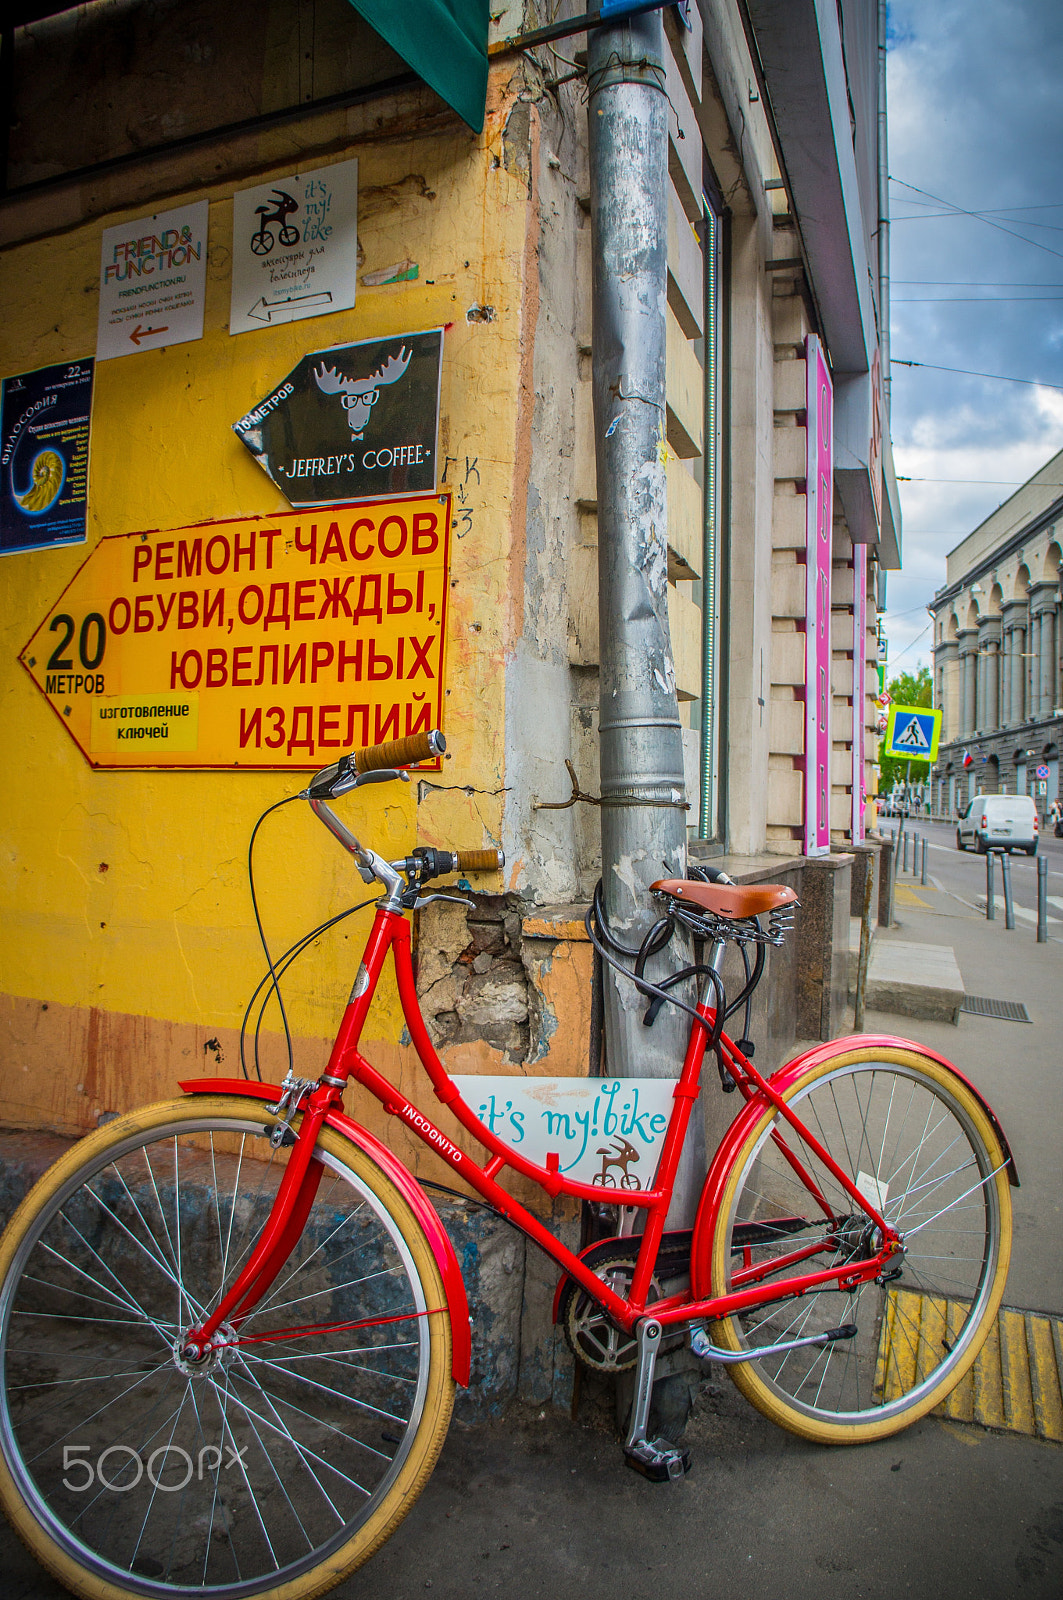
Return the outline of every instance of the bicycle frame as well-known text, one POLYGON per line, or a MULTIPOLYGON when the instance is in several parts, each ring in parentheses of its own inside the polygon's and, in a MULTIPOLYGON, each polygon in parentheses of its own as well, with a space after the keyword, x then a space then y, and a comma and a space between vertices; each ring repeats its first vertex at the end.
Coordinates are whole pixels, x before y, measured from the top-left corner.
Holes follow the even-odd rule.
MULTIPOLYGON (((714 1011, 702 1002, 696 1008, 705 1025, 693 1023, 652 1188, 625 1192, 623 1203, 647 1213, 628 1294, 622 1297, 495 1180, 505 1166, 531 1179, 553 1198, 560 1194, 602 1203, 603 1189, 562 1176, 556 1154, 540 1167, 504 1143, 473 1112, 446 1071, 430 1039, 417 998, 407 917, 380 903, 325 1073, 302 1104, 303 1118, 269 1222, 244 1271, 206 1323, 189 1333, 193 1346, 204 1347, 224 1321, 233 1330, 267 1290, 297 1240, 315 1194, 321 1166, 312 1153, 321 1126, 330 1125, 374 1153, 385 1149, 342 1112, 342 1090, 351 1078, 368 1090, 497 1211, 534 1241, 628 1333, 644 1318, 684 1139, 700 1087, 701 1069, 714 1011), (400 1001, 410 1037, 438 1099, 490 1155, 481 1167, 360 1053, 359 1043, 372 1000, 389 954, 394 962, 400 1001)), ((652 1300, 652 1316, 662 1327, 721 1318, 746 1308, 788 1298, 831 1283, 846 1292, 883 1273, 898 1248, 898 1235, 785 1102, 795 1063, 771 1080, 765 1079, 725 1033, 719 1042, 723 1060, 747 1103, 725 1137, 710 1168, 694 1232, 692 1291, 652 1300), (749 1260, 733 1274, 731 1291, 714 1294, 696 1269, 700 1241, 711 1238, 727 1172, 741 1135, 772 1104, 789 1124, 878 1231, 880 1246, 875 1255, 818 1270, 798 1270, 830 1246, 822 1240, 760 1265, 749 1260)), ((421 1196, 414 1209, 423 1222, 427 1210, 436 1222, 429 1232, 454 1314, 465 1329, 456 1339, 465 1348, 469 1320, 463 1292, 451 1296, 458 1264, 433 1207, 408 1170, 388 1151, 388 1173, 401 1172, 403 1192, 421 1196)), ((211 1079, 182 1083, 186 1093, 233 1092, 273 1102, 277 1088, 241 1080, 211 1079)), ((805 1166, 776 1127, 771 1136, 829 1224, 835 1215, 805 1166)), ((897 1047, 899 1040, 861 1036, 861 1044, 897 1047)), ((455 1377, 462 1368, 467 1382, 468 1359, 455 1360, 455 1377)))

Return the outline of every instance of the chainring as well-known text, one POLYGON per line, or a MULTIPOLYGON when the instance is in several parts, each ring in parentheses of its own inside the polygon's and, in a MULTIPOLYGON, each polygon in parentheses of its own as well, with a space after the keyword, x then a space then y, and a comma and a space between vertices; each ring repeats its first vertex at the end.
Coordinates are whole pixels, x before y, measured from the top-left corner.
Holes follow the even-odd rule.
MULTIPOLYGON (((570 1349, 580 1363, 591 1370, 614 1374, 635 1368, 639 1350, 635 1336, 619 1327, 597 1301, 579 1284, 569 1276, 564 1283, 558 1304, 558 1319, 570 1349)), ((633 1276, 640 1241, 637 1236, 604 1241, 585 1253, 581 1260, 615 1293, 626 1297, 633 1276)), ((658 1259, 658 1271, 670 1276, 689 1272, 689 1234, 672 1236, 683 1241, 678 1250, 663 1248, 658 1259)), ((651 1280, 648 1298, 650 1302, 662 1296, 661 1285, 656 1274, 651 1280)))
MULTIPOLYGON (((637 1362, 637 1342, 631 1334, 624 1332, 582 1286, 569 1277, 563 1290, 559 1307, 559 1317, 569 1348, 580 1363, 594 1371, 614 1373, 630 1370, 637 1362)), ((594 1265, 595 1275, 618 1294, 626 1295, 634 1270, 636 1252, 629 1247, 610 1259, 594 1265)))

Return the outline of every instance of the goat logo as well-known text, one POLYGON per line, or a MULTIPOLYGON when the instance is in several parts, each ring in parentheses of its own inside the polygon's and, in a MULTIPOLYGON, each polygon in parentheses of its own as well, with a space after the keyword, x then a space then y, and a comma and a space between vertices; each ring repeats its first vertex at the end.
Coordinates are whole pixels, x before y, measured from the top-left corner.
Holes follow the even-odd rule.
POLYGON ((353 441, 362 439, 373 408, 379 398, 380 390, 397 382, 405 374, 413 354, 403 346, 398 356, 392 356, 366 379, 355 380, 340 375, 337 371, 322 364, 320 370, 314 370, 314 377, 321 393, 341 395, 353 441))
POLYGON ((628 1190, 640 1189, 638 1176, 628 1170, 639 1163, 640 1155, 637 1147, 624 1137, 613 1138, 612 1146, 600 1147, 595 1152, 603 1157, 602 1167, 592 1180, 593 1185, 612 1188, 619 1186, 611 1169, 616 1168, 620 1173, 619 1187, 628 1190))

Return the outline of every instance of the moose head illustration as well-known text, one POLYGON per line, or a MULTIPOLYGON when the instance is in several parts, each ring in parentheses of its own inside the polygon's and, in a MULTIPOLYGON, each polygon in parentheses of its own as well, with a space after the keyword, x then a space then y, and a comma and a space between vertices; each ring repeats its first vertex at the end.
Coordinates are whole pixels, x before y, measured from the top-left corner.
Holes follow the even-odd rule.
POLYGON ((326 394, 341 394, 353 440, 361 440, 381 388, 395 383, 405 374, 413 353, 402 347, 398 356, 392 356, 367 379, 355 380, 345 377, 322 363, 322 368, 313 373, 320 390, 326 394))

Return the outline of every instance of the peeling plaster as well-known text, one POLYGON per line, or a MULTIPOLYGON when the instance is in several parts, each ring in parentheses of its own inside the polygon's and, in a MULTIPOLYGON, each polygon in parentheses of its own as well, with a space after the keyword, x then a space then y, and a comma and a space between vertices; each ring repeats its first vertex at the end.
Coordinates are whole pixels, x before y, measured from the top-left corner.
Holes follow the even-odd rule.
MULTIPOLYGON (((646 851, 641 851, 633 856, 629 855, 623 856, 614 864, 612 869, 616 878, 627 891, 632 907, 638 907, 644 892, 644 886, 636 870, 636 864, 646 860, 646 851)), ((636 919, 634 914, 629 918, 625 918, 619 910, 614 916, 614 926, 622 930, 631 927, 636 919)))

